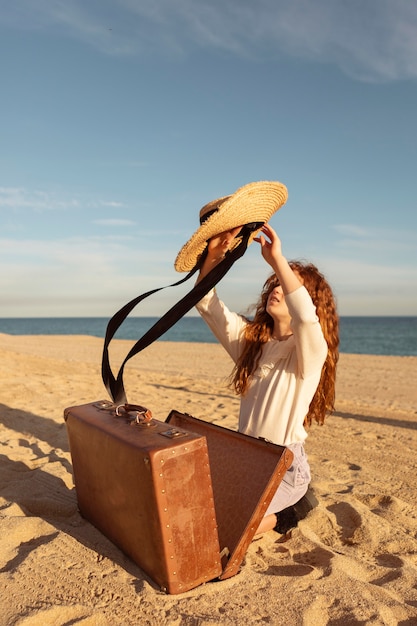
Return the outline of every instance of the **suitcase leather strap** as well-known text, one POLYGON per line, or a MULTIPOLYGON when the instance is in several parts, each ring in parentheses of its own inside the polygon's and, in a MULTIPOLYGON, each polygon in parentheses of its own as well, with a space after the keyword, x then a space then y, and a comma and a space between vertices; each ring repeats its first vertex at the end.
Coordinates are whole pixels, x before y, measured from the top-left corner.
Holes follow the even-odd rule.
POLYGON ((243 255, 247 248, 250 236, 255 231, 259 230, 262 224, 258 222, 245 225, 237 236, 242 239, 237 247, 226 253, 225 258, 202 279, 180 300, 159 319, 134 345, 130 350, 119 369, 117 376, 113 374, 110 364, 108 347, 118 329, 129 314, 141 301, 164 288, 178 286, 190 278, 202 265, 207 254, 207 249, 186 277, 171 285, 154 289, 138 296, 126 304, 108 322, 105 337, 102 358, 102 377, 105 387, 115 404, 127 404, 127 399, 123 381, 124 368, 128 360, 155 341, 168 330, 193 307, 224 277, 235 261, 243 255))

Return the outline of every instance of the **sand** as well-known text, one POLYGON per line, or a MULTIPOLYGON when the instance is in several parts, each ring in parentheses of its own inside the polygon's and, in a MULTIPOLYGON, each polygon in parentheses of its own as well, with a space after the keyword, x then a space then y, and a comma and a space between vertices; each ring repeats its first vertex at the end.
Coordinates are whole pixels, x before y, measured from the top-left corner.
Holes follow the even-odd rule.
MULTIPOLYGON (((238 575, 228 580, 208 583, 181 595, 166 595, 133 563, 78 513, 63 408, 107 398, 100 374, 102 340, 93 337, 19 336, 0 335, 0 560, 1 593, 0 626, 70 626, 168 625, 172 626, 257 625, 321 626, 330 625, 417 625, 417 357, 387 357, 341 354, 338 377, 336 411, 323 427, 312 427, 306 443, 319 505, 287 538, 270 531, 252 541, 238 575)), ((228 357, 216 344, 188 344, 157 342, 130 362, 125 377, 129 400, 149 407, 157 419, 164 420, 172 408, 234 429, 239 401, 224 384, 231 365, 228 357)), ((112 348, 112 361, 117 364, 131 343, 118 340, 112 348)))

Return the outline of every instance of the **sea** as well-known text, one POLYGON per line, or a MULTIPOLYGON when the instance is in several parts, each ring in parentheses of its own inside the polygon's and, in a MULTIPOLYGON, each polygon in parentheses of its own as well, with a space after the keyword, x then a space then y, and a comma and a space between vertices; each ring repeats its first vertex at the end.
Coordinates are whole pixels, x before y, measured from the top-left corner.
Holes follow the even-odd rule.
MULTIPOLYGON (((340 321, 340 353, 406 356, 417 356, 417 317, 379 317, 341 316, 340 321)), ((12 335, 85 335, 103 338, 109 319, 100 317, 74 317, 66 318, 0 318, 0 332, 12 335)), ((159 341, 216 343, 217 341, 202 319, 198 317, 186 316, 181 319, 159 339, 159 341)), ((155 317, 132 317, 127 318, 117 332, 115 338, 136 341, 159 319, 155 317)))

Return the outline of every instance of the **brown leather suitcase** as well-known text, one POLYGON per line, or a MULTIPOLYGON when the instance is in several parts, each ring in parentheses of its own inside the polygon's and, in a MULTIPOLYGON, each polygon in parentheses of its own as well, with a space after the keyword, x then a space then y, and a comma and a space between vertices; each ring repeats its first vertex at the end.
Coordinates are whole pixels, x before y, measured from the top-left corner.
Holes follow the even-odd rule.
POLYGON ((64 414, 69 441, 78 503, 81 514, 133 560, 164 590, 173 594, 186 591, 219 576, 222 570, 206 440, 204 436, 193 434, 156 420, 140 422, 134 413, 117 410, 111 402, 103 401, 66 409, 64 414))
POLYGON ((285 448, 241 434, 173 410, 165 422, 143 419, 139 411, 124 411, 107 400, 66 409, 64 413, 70 446, 77 497, 81 514, 131 558, 163 589, 172 594, 184 592, 210 580, 228 578, 238 572, 247 549, 274 493, 292 460, 292 453, 285 448))

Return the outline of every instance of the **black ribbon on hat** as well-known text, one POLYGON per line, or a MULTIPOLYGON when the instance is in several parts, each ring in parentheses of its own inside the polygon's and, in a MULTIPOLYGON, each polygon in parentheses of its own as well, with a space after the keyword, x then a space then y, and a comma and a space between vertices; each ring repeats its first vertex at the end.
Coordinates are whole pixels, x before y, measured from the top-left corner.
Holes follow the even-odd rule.
POLYGON ((116 377, 112 372, 109 356, 109 344, 122 323, 131 312, 142 300, 167 287, 174 287, 183 283, 191 277, 196 271, 200 269, 207 255, 207 248, 203 253, 193 269, 188 273, 186 277, 171 285, 154 289, 138 296, 122 307, 109 321, 106 330, 102 358, 102 378, 105 386, 114 403, 119 404, 127 404, 127 399, 123 379, 124 369, 128 360, 148 346, 166 332, 193 307, 224 277, 236 260, 242 256, 246 251, 251 234, 262 227, 263 223, 256 222, 243 226, 237 237, 242 239, 233 250, 227 252, 223 260, 203 278, 180 300, 159 319, 132 347, 122 363, 116 377))

